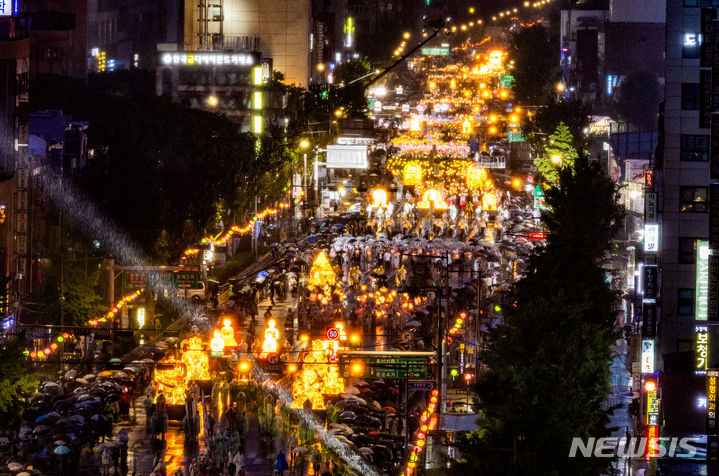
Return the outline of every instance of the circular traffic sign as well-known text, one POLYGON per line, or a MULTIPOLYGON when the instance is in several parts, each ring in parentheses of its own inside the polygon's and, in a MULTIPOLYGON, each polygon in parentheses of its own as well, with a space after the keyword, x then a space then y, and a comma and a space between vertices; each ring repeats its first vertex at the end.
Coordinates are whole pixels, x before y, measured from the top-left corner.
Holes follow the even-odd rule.
POLYGON ((326 337, 330 340, 338 340, 340 333, 338 329, 334 327, 332 327, 327 329, 326 333, 326 337))
POLYGON ((278 354, 274 353, 273 353, 268 356, 268 363, 271 365, 276 365, 280 363, 280 358, 278 354))
POLYGON ((403 343, 407 343, 411 342, 412 338, 412 332, 405 330, 407 331, 403 331, 400 335, 400 339, 403 343))

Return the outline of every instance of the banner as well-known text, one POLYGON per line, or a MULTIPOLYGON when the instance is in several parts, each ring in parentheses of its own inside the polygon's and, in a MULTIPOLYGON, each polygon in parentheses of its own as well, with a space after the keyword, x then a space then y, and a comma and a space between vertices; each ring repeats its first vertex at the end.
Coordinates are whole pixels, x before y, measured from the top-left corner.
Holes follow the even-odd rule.
POLYGON ((708 321, 719 321, 719 255, 709 255, 709 277, 708 300, 708 321))
POLYGON ((652 338, 656 336, 656 324, 657 320, 656 315, 656 303, 645 303, 643 306, 642 333, 642 337, 647 338, 652 338))

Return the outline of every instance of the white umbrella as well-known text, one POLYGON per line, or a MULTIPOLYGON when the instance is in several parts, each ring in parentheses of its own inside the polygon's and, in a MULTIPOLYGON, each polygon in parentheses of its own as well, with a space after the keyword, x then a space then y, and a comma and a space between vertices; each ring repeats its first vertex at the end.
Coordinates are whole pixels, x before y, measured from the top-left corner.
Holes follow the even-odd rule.
POLYGON ((17 462, 11 462, 7 464, 8 469, 11 471, 18 471, 24 468, 25 467, 21 464, 17 462))
POLYGON ((55 382, 49 381, 51 382, 47 382, 43 385, 46 387, 60 387, 58 386, 60 385, 55 382))
POLYGON ((350 394, 354 395, 358 395, 360 394, 360 390, 357 387, 353 386, 349 386, 344 388, 344 392, 350 394))
POLYGON ((77 371, 75 370, 68 370, 65 375, 65 378, 69 380, 75 378, 77 374, 77 371))
POLYGON ((95 379, 97 377, 93 374, 87 374, 82 377, 85 380, 90 381, 95 379))

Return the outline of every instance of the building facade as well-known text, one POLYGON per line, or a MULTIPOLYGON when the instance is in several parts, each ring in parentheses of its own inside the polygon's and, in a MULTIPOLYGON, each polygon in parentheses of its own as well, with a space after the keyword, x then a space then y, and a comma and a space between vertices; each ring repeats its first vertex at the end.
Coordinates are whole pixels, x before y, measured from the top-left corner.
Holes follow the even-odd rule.
POLYGON ((310 8, 310 0, 277 0, 273 1, 255 0, 184 0, 184 35, 183 46, 185 51, 261 51, 265 57, 272 58, 272 68, 284 74, 286 83, 306 88, 309 78, 311 29, 310 8))

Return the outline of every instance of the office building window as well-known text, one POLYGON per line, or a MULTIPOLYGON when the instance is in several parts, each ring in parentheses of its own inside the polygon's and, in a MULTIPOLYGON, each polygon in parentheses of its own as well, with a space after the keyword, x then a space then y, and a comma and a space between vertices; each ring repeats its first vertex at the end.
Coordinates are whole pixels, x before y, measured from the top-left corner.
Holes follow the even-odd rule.
POLYGON ((700 102, 700 91, 698 83, 681 83, 681 106, 682 110, 698 110, 700 102))
POLYGON ((695 290, 691 288, 678 288, 677 307, 677 314, 680 315, 693 316, 694 314, 695 290))
POLYGON ((680 161, 693 161, 706 162, 709 158, 709 153, 710 135, 694 135, 682 134, 680 141, 680 161))
POLYGON ((683 264, 695 264, 696 260, 697 242, 702 238, 686 237, 680 237, 678 245, 679 248, 678 253, 678 263, 683 264))
POLYGON ((702 187, 684 186, 680 188, 680 212, 685 213, 707 213, 707 208, 708 187, 702 187))

